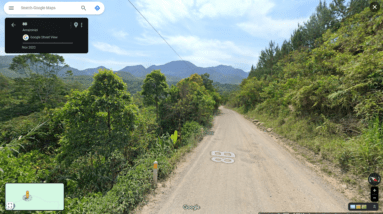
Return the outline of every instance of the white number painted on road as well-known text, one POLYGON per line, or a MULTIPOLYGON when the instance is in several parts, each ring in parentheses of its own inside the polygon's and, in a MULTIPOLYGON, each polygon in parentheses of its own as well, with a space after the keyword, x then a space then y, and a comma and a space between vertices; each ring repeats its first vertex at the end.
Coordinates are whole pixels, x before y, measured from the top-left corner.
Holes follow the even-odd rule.
POLYGON ((234 160, 230 158, 222 158, 218 157, 214 157, 213 156, 212 161, 217 162, 230 163, 234 163, 234 160))
POLYGON ((215 162, 228 163, 234 163, 234 159, 230 158, 233 157, 235 157, 235 154, 231 152, 223 152, 217 151, 213 151, 212 150, 211 155, 216 156, 220 156, 218 157, 214 157, 210 159, 215 162), (227 153, 230 155, 225 155, 225 153, 227 153), (226 157, 227 158, 222 158, 222 157, 226 157))
POLYGON ((235 154, 231 152, 223 152, 217 151, 213 151, 212 150, 211 155, 216 156, 232 157, 235 157, 235 154), (229 153, 231 155, 225 155, 225 153, 229 153), (217 153, 221 153, 219 155, 215 154, 217 153))

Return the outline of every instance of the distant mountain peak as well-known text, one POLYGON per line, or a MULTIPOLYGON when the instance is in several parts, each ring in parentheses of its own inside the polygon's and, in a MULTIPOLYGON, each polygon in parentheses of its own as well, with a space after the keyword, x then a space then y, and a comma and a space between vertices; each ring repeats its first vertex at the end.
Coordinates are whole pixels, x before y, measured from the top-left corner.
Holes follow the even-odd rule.
MULTIPOLYGON (((241 79, 247 78, 249 72, 244 72, 243 70, 227 65, 219 65, 212 67, 199 67, 191 62, 184 60, 175 60, 162 65, 152 65, 146 69, 143 65, 135 65, 127 66, 115 72, 126 72, 132 74, 133 76, 143 78, 153 70, 156 70, 160 69, 162 73, 166 76, 173 79, 180 79, 188 77, 192 74, 196 73, 200 75, 205 73, 209 73, 211 79, 215 82, 225 83, 238 84, 243 80, 241 79)), ((91 76, 98 72, 99 69, 108 69, 104 66, 99 66, 95 68, 88 68, 83 70, 79 70, 75 68, 71 67, 65 67, 60 70, 59 75, 63 75, 67 72, 65 71, 72 70, 74 76, 86 75, 91 76)), ((14 56, 0 56, 0 70, 2 67, 7 68, 11 62, 14 56)))
POLYGON ((149 73, 154 70, 160 69, 165 76, 178 78, 180 79, 188 77, 192 74, 196 73, 200 75, 206 73, 208 73, 213 81, 223 83, 233 83, 238 84, 243 80, 241 79, 247 78, 248 74, 242 70, 234 68, 231 66, 223 65, 219 65, 214 67, 210 67, 202 68, 204 67, 199 67, 188 61, 184 60, 178 60, 172 61, 167 63, 163 65, 152 65, 145 69, 141 66, 140 69, 133 69, 133 66, 127 66, 119 71, 127 71, 137 77, 145 77, 149 73))

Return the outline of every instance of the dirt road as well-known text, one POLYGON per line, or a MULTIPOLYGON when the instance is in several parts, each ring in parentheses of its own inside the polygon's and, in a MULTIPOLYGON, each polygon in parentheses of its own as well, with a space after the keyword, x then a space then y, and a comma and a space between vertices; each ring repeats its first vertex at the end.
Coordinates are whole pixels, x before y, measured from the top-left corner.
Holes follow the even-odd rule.
POLYGON ((181 162, 176 170, 176 174, 169 180, 165 182, 165 187, 160 186, 157 190, 157 194, 149 198, 149 203, 136 213, 159 213, 163 214, 176 213, 207 213, 211 214, 218 213, 242 214, 246 213, 273 212, 346 212, 349 201, 343 195, 335 190, 319 176, 309 168, 299 161, 264 132, 260 131, 255 125, 236 112, 221 107, 222 114, 214 119, 213 135, 207 135, 194 150, 185 157, 185 162, 181 162), (192 206, 197 205, 199 209, 195 211, 183 209, 184 205, 192 206), (226 157, 218 155, 232 156, 236 157, 226 157))

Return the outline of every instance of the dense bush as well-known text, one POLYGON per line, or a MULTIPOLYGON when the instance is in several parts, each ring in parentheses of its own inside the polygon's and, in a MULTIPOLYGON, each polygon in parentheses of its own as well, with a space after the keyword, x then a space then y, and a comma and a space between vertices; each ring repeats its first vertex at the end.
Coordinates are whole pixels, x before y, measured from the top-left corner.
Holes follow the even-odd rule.
POLYGON ((194 121, 188 121, 183 125, 182 130, 183 145, 185 145, 189 139, 191 139, 196 136, 201 134, 201 130, 202 126, 196 122, 194 121))
MULTIPOLYGON (((127 213, 143 200, 151 188, 153 162, 157 160, 159 164, 158 179, 164 179, 172 172, 178 159, 193 146, 201 135, 200 128, 204 125, 211 125, 212 115, 218 108, 221 98, 206 75, 200 76, 195 74, 158 96, 165 99, 159 101, 160 118, 156 121, 156 108, 148 105, 138 93, 133 100, 127 91, 125 83, 112 71, 102 70, 94 76, 94 81, 88 89, 74 90, 66 97, 64 92, 56 100, 54 92, 47 99, 52 105, 42 105, 24 116, 18 115, 0 119, 4 121, 1 125, 0 145, 5 147, 0 154, 0 175, 3 181, 0 185, 0 203, 4 203, 4 182, 33 182, 64 183, 66 208, 62 213, 81 213, 85 212, 102 213, 113 211, 117 213, 127 213), (60 102, 66 102, 62 108, 60 102), (42 109, 44 107, 56 107, 42 109), (134 103, 138 104, 138 109, 134 103)), ((9 112, 15 102, 29 107, 39 103, 34 94, 30 94, 13 85, 13 95, 6 98, 13 102, 0 107, 0 111, 9 112)), ((16 83, 6 80, 0 80, 3 88, 16 83)), ((29 79, 21 78, 15 81, 19 85, 29 79)), ((78 87, 76 85, 68 86, 63 83, 63 88, 78 87)), ((44 76, 35 81, 45 81, 44 76)), ((0 211, 4 211, 4 207, 0 207, 0 211)))
MULTIPOLYGON (((10 147, 6 147, 0 150, 0 203, 5 204, 5 183, 41 183, 42 181, 46 181, 50 174, 49 169, 55 164, 53 158, 42 154, 35 150, 25 154, 20 154, 16 157, 14 156, 16 152, 15 148, 10 147)), ((0 212, 5 212, 4 206, 0 206, 0 212)))
POLYGON ((320 119, 322 114, 331 119, 351 115, 367 121, 377 115, 382 119, 383 113, 383 107, 381 101, 383 97, 383 66, 382 62, 383 52, 383 44, 381 39, 383 35, 383 12, 372 13, 367 7, 363 12, 357 14, 341 23, 340 28, 335 32, 328 30, 322 35, 323 44, 312 48, 309 52, 305 48, 292 51, 276 62, 270 62, 273 66, 266 63, 258 66, 265 73, 262 77, 256 68, 249 77, 242 82, 240 91, 230 99, 229 103, 233 106, 243 106, 246 111, 252 109, 268 109, 270 114, 277 116, 280 109, 290 105, 294 108, 296 114, 316 116, 320 119), (268 69, 273 69, 273 75, 269 75, 268 69), (250 77, 257 75, 257 79, 250 77))
POLYGON ((133 135, 134 132, 137 128, 136 121, 137 110, 135 106, 131 104, 131 100, 130 96, 126 91, 126 86, 119 77, 110 71, 104 71, 100 70, 95 76, 95 80, 90 88, 82 92, 75 91, 68 97, 68 101, 64 107, 55 111, 55 117, 63 121, 64 129, 65 130, 59 142, 60 146, 58 150, 57 160, 62 166, 63 173, 66 177, 58 176, 51 179, 52 182, 66 182, 70 179, 71 183, 78 194, 83 195, 89 190, 97 192, 105 192, 111 188, 117 175, 134 157, 133 153, 140 146, 133 135))
MULTIPOLYGON (((295 142, 310 149, 323 159, 338 162, 344 173, 349 171, 363 178, 373 171, 379 173, 383 171, 382 159, 383 155, 382 123, 383 115, 383 39, 383 11, 371 12, 369 8, 365 8, 367 1, 351 1, 352 5, 363 3, 358 9, 352 8, 343 8, 348 15, 342 21, 324 31, 313 37, 305 38, 305 34, 316 31, 307 24, 295 31, 292 36, 293 41, 284 43, 281 49, 270 43, 270 47, 261 53, 257 67, 253 67, 249 77, 241 82, 241 90, 231 95, 227 103, 238 110, 264 122, 266 127, 273 127, 274 131, 295 142)), ((326 16, 319 17, 320 14, 325 14, 326 8, 317 13, 319 19, 326 16)), ((331 12, 336 12, 337 8, 333 4, 331 12)), ((326 22, 317 22, 318 27, 326 22)))
POLYGON ((207 91, 203 83, 203 79, 198 74, 194 74, 187 78, 186 78, 177 83, 177 86, 172 86, 169 90, 169 96, 159 105, 160 113, 160 125, 164 132, 172 133, 175 130, 180 130, 186 121, 195 121, 202 125, 207 125, 210 120, 213 113, 217 108, 216 101, 219 103, 220 97, 215 91, 207 91))

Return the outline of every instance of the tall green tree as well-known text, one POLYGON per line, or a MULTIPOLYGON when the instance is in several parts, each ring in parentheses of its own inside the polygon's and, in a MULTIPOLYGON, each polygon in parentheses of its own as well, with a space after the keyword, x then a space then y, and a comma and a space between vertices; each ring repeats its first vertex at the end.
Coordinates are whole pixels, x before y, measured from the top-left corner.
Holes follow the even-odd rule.
POLYGON ((166 81, 166 75, 162 74, 160 70, 154 70, 149 74, 147 75, 144 81, 142 88, 143 89, 141 93, 144 97, 144 99, 145 103, 150 105, 155 104, 156 108, 157 121, 159 118, 159 102, 164 99, 165 99, 166 95, 167 95, 168 85, 166 81))
POLYGON ((204 87, 203 80, 200 75, 194 74, 189 77, 181 80, 176 86, 173 85, 169 91, 169 96, 161 103, 160 108, 161 119, 160 123, 165 132, 171 133, 175 130, 178 130, 180 134, 181 128, 186 121, 195 121, 201 124, 206 125, 214 111, 217 99, 219 102, 219 96, 217 92, 210 92, 204 87))
MULTIPOLYGON (((348 16, 352 16, 361 12, 367 7, 369 7, 370 3, 370 1, 368 0, 352 0, 349 2, 348 16)), ((380 3, 382 3, 381 1, 380 3)))
POLYGON ((126 90, 126 84, 115 74, 111 70, 100 70, 94 77, 94 81, 89 89, 82 91, 73 91, 64 107, 56 112, 57 117, 62 120, 65 125, 65 131, 63 137, 60 141, 61 147, 61 152, 58 158, 61 161, 65 160, 65 163, 70 163, 77 158, 84 155, 93 150, 98 150, 99 154, 109 154, 116 149, 121 149, 125 146, 129 146, 130 138, 129 131, 134 130, 134 122, 137 112, 137 107, 132 102, 130 94, 126 90))
POLYGON ((284 41, 281 47, 281 51, 282 57, 287 55, 288 54, 293 50, 292 47, 291 42, 289 41, 284 40, 284 41))
POLYGON ((254 65, 252 65, 249 73, 248 78, 254 77, 255 75, 255 70, 254 65))
POLYGON ((320 39, 326 30, 336 27, 335 26, 337 21, 334 12, 333 13, 329 7, 328 9, 326 2, 324 1, 325 2, 320 1, 318 6, 316 7, 316 11, 304 25, 304 30, 306 31, 305 46, 309 47, 310 49, 314 48, 319 45, 316 41, 319 37, 320 39))
POLYGON ((2 74, 0 72, 0 108, 10 103, 9 99, 10 97, 9 90, 10 92, 13 84, 12 83, 13 81, 2 74))
POLYGON ((201 77, 203 81, 203 84, 208 91, 215 91, 215 89, 213 85, 213 80, 209 79, 210 75, 207 73, 203 74, 202 73, 201 77))
POLYGON ((304 28, 304 26, 298 24, 298 28, 294 30, 292 34, 290 39, 292 46, 293 50, 297 50, 304 46, 306 43, 306 32, 304 28))
POLYGON ((251 71, 250 71, 248 79, 249 78, 256 77, 260 79, 265 76, 270 76, 274 75, 276 71, 275 71, 274 67, 277 62, 282 56, 281 50, 280 49, 278 45, 275 45, 275 42, 271 41, 270 40, 269 47, 264 50, 261 51, 256 68, 254 69, 253 65, 251 71))
POLYGON ((349 17, 359 13, 364 10, 364 9, 370 5, 370 1, 368 0, 353 0, 349 1, 346 5, 346 0, 333 0, 330 4, 331 11, 333 11, 336 16, 339 20, 343 20, 349 17))
POLYGON ((337 4, 339 9, 334 9, 336 8, 330 4, 330 8, 327 6, 326 1, 320 1, 318 6, 316 8, 315 12, 310 16, 309 20, 302 25, 298 24, 298 28, 294 31, 291 37, 291 42, 295 51, 303 47, 309 48, 310 50, 316 47, 322 43, 321 38, 324 33, 329 29, 333 29, 334 30, 338 29, 339 25, 339 21, 336 17, 340 15, 339 14, 344 12, 342 0, 335 0, 336 2, 331 4, 337 4))
MULTIPOLYGON (((58 76, 58 72, 64 68, 69 66, 65 62, 64 57, 55 54, 45 53, 40 53, 38 54, 32 54, 20 55, 13 58, 11 64, 9 68, 13 70, 22 75, 25 75, 26 77, 30 77, 34 74, 38 74, 50 78, 48 77, 58 76)), ((70 76, 71 71, 66 71, 70 76)))
POLYGON ((262 81, 258 81, 256 77, 252 77, 242 82, 241 87, 241 89, 239 93, 239 99, 240 105, 244 106, 246 108, 243 110, 247 111, 255 107, 255 105, 262 102, 263 98, 261 97, 261 93, 265 85, 262 81))
MULTIPOLYGON (((20 55, 13 58, 9 68, 22 75, 26 78, 26 83, 30 84, 31 88, 32 88, 30 101, 35 102, 33 101, 39 100, 40 104, 47 105, 51 106, 58 102, 56 100, 62 98, 62 94, 64 85, 62 80, 58 79, 58 75, 59 71, 68 66, 65 62, 64 58, 58 55, 47 53, 42 53, 38 54, 32 54, 20 55)), ((73 73, 71 71, 67 71, 66 75, 70 75, 73 73)))
POLYGON ((334 0, 330 3, 330 7, 331 9, 338 19, 342 19, 346 17, 347 13, 347 5, 345 5, 345 0, 334 0))
POLYGON ((111 189, 115 183, 117 174, 126 167, 137 155, 140 145, 136 139, 135 132, 137 129, 137 107, 133 104, 129 93, 127 92, 126 85, 116 74, 109 70, 101 70, 94 76, 94 80, 90 88, 84 91, 72 91, 64 107, 54 112, 54 119, 62 122, 64 131, 59 142, 60 147, 57 150, 58 154, 56 158, 58 162, 58 167, 52 171, 51 182, 58 182, 66 184, 66 188, 71 187, 69 193, 71 197, 80 197, 89 193, 89 191, 104 192, 111 189))

